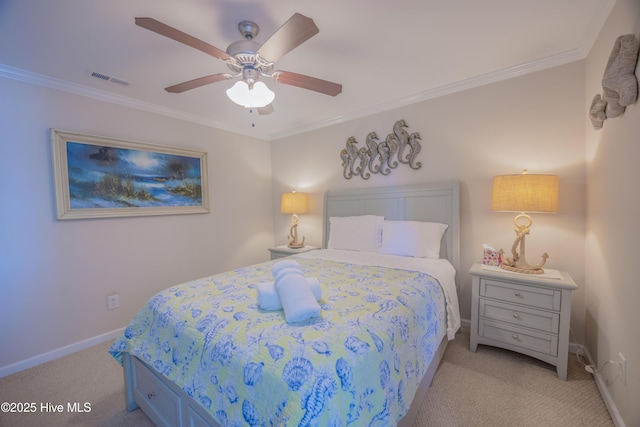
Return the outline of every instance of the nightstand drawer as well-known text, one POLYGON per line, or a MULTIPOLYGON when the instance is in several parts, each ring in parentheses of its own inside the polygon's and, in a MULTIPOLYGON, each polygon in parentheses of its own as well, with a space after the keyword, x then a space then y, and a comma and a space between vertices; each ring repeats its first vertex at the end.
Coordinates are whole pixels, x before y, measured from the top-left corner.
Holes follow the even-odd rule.
POLYGON ((552 356, 558 356, 558 336, 556 335, 538 332, 505 323, 493 321, 487 319, 479 318, 479 335, 483 337, 504 343, 509 347, 519 347, 524 348, 552 356))
POLYGON ((480 295, 489 298, 531 306, 545 309, 559 311, 561 304, 561 291, 547 288, 537 287, 529 285, 526 286, 513 283, 505 282, 489 279, 481 279, 480 284, 480 295))
POLYGON ((510 323, 519 326, 531 328, 550 333, 557 334, 559 330, 559 319, 560 317, 558 313, 532 309, 512 304, 481 298, 480 300, 479 315, 485 318, 510 323))
POLYGON ((150 416, 156 425, 169 427, 181 425, 181 417, 180 398, 157 378, 157 374, 135 357, 132 357, 133 381, 133 392, 137 397, 136 402, 144 409, 146 414, 150 416))

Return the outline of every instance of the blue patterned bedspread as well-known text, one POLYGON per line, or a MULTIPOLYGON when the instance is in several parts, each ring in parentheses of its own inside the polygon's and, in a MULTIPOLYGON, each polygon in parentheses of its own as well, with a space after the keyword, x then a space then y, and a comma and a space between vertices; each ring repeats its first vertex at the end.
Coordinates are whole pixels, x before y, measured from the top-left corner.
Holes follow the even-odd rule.
POLYGON ((129 352, 175 383, 200 404, 223 426, 342 426, 395 425, 407 412, 419 384, 446 330, 445 298, 437 279, 423 273, 322 260, 300 258, 299 262, 306 276, 319 278, 322 288, 322 317, 299 324, 286 324, 283 311, 264 312, 257 307, 257 282, 273 280, 271 272, 272 261, 188 282, 163 291, 151 298, 108 351, 122 364, 122 352, 129 352))

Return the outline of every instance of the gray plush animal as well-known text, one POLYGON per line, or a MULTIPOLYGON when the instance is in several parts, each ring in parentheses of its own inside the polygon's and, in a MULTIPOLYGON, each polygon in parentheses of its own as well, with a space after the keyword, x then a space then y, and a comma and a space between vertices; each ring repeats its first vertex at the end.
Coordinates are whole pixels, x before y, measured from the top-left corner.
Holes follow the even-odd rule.
POLYGON ((638 88, 638 83, 634 73, 638 58, 639 42, 634 34, 627 34, 617 38, 609 58, 602 82, 603 90, 603 99, 607 102, 606 111, 606 118, 612 118, 617 117, 624 113, 626 106, 633 104, 637 100, 638 88))
POLYGON ((607 118, 605 110, 606 108, 607 102, 602 98, 600 94, 596 94, 593 99, 590 109, 589 115, 592 125, 595 130, 599 130, 603 127, 603 123, 607 118))
POLYGON ((633 33, 617 37, 609 58, 602 81, 603 95, 597 94, 593 98, 588 115, 595 130, 602 129, 604 120, 617 117, 624 113, 626 107, 636 102, 638 94, 638 83, 635 73, 640 45, 639 41, 633 33))

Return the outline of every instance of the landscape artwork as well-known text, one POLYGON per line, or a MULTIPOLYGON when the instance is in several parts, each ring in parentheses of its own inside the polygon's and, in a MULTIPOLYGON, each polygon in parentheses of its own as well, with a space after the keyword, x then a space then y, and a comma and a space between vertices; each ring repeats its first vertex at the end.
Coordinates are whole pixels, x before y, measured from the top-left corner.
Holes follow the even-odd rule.
POLYGON ((53 130, 52 137, 58 208, 58 219, 89 218, 119 216, 153 215, 208 212, 206 185, 206 153, 183 149, 155 146, 147 144, 62 132, 53 130))

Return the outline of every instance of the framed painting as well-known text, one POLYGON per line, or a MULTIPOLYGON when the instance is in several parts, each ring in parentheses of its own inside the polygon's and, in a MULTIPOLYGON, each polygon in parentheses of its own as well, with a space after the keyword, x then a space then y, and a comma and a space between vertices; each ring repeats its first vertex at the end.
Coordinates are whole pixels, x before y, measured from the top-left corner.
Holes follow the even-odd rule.
POLYGON ((51 129, 51 137, 57 210, 57 220, 92 218, 208 213, 207 153, 187 149, 161 146, 69 132, 51 129))

